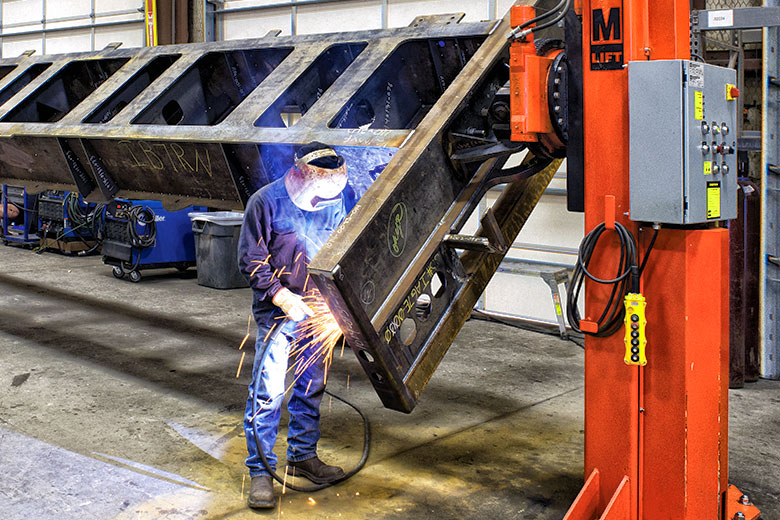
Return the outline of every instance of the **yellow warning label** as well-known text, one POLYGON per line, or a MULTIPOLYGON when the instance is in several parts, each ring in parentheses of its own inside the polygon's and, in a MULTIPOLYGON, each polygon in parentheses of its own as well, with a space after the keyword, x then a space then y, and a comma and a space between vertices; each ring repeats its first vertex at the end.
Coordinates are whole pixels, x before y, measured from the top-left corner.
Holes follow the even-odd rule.
POLYGON ((704 103, 703 92, 699 91, 695 91, 695 119, 700 121, 704 119, 704 103))
POLYGON ((707 182, 707 219, 719 219, 721 215, 720 205, 721 207, 721 183, 716 181, 707 182))
POLYGON ((704 161, 704 175, 711 175, 712 173, 712 162, 710 161, 704 161))

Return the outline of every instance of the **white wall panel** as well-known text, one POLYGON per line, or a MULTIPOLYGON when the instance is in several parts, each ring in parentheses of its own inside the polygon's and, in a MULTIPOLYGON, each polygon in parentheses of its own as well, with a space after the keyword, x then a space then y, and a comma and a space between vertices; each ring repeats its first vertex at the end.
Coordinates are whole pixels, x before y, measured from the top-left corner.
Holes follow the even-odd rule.
POLYGON ((142 24, 136 25, 129 25, 110 28, 98 28, 95 32, 95 49, 98 50, 103 48, 108 44, 112 42, 118 41, 122 42, 122 48, 135 47, 141 47, 145 45, 145 35, 144 28, 142 24))
POLYGON ((142 0, 95 0, 95 9, 97 13, 105 12, 118 11, 132 9, 140 9, 142 13, 144 4, 142 0))
POLYGON ((419 15, 441 14, 459 12, 467 13, 463 21, 478 21, 488 19, 490 15, 488 7, 489 3, 487 0, 389 0, 388 9, 388 27, 402 27, 407 26, 419 15))
POLYGON ((302 6, 297 9, 297 16, 298 34, 305 34, 352 31, 372 29, 378 29, 382 28, 381 1, 377 0, 348 1, 331 4, 307 6, 302 6))
POLYGON ((40 23, 43 17, 43 5, 42 0, 6 0, 2 2, 2 20, 4 24, 14 24, 26 22, 30 22, 36 24, 40 27, 40 23))
POLYGON ((27 36, 23 37, 4 37, 2 43, 2 57, 16 57, 28 50, 35 50, 39 55, 42 51, 42 41, 40 37, 34 37, 27 36))
POLYGON ((291 35, 291 16, 289 8, 279 8, 253 12, 247 12, 231 13, 224 17, 223 26, 223 39, 228 40, 262 37, 271 30, 277 29, 282 31, 282 35, 291 35))
POLYGON ((89 30, 81 29, 80 30, 68 31, 49 34, 46 37, 46 54, 55 54, 91 51, 91 35, 89 30))
POLYGON ((49 19, 85 15, 89 15, 91 10, 91 0, 62 0, 56 1, 47 0, 46 5, 46 18, 49 19))

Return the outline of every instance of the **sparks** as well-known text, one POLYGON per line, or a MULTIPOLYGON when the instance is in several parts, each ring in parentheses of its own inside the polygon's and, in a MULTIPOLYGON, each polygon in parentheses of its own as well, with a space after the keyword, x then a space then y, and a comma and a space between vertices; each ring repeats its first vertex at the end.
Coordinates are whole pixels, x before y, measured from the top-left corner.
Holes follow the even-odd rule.
POLYGON ((238 368, 236 374, 236 378, 239 378, 242 366, 243 365, 246 354, 246 352, 245 350, 242 354, 238 368))
POLYGON ((291 355, 297 361, 289 368, 296 375, 294 383, 306 372, 308 368, 322 361, 325 367, 325 382, 327 382, 327 376, 333 357, 333 351, 342 339, 342 333, 337 323, 319 292, 315 289, 302 298, 312 310, 314 314, 298 324, 297 329, 297 338, 291 346, 291 355))
POLYGON ((251 322, 252 318, 252 314, 250 313, 248 321, 247 331, 246 334, 241 343, 238 350, 242 350, 250 336, 251 322))

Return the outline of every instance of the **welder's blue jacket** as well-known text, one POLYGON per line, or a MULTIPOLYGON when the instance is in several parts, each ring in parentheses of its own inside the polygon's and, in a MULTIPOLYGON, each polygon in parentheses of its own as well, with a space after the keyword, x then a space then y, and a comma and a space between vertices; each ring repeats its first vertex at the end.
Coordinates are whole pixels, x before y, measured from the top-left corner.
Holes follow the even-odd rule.
POLYGON ((239 268, 253 289, 253 312, 258 325, 272 326, 275 318, 283 313, 271 302, 274 295, 283 287, 303 296, 305 284, 307 291, 315 287, 311 281, 307 281, 306 267, 347 214, 343 194, 339 203, 314 212, 307 212, 293 205, 282 178, 263 187, 251 196, 246 207, 238 245, 238 258, 239 268))

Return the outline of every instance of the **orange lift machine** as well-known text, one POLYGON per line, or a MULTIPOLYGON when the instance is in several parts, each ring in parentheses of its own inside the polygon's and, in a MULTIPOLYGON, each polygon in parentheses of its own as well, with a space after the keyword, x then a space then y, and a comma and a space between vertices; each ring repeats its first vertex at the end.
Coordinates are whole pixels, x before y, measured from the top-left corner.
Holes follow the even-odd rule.
MULTIPOLYGON (((584 203, 586 232, 572 286, 574 290, 585 281, 585 311, 582 317, 571 301, 568 311, 571 325, 585 333, 585 484, 565 520, 756 519, 760 512, 728 480, 728 233, 725 223, 736 214, 736 84, 734 71, 690 60, 689 0, 575 0, 573 9, 582 22, 582 98, 584 157, 584 203)), ((546 72, 552 60, 534 53, 535 8, 515 5, 512 12, 511 84, 513 140, 536 142, 550 138, 552 125, 548 116, 546 72)))

